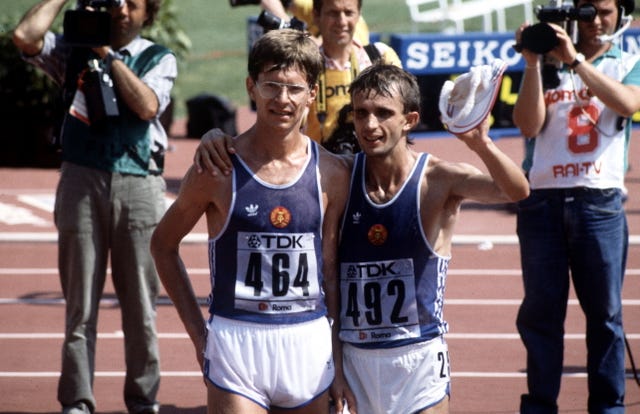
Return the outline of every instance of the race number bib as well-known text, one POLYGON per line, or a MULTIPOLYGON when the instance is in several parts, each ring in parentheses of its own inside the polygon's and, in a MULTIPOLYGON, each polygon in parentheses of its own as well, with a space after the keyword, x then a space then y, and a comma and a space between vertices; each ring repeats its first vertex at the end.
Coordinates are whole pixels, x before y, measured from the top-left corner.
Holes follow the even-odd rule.
POLYGON ((315 309, 320 292, 314 237, 313 233, 296 233, 292 234, 272 233, 257 233, 239 232, 237 242, 237 269, 235 289, 235 308, 265 314, 280 314, 301 312, 315 309))
POLYGON ((364 343, 420 337, 420 330, 416 299, 414 267, 412 259, 400 259, 389 261, 358 263, 342 263, 340 271, 341 282, 341 329, 340 338, 345 341, 353 343, 364 343))

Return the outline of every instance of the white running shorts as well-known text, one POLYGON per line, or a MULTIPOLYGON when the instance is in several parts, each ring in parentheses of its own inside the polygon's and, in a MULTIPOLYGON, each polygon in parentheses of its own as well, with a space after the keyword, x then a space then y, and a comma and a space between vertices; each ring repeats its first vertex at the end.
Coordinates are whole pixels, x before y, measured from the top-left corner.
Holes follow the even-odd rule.
POLYGON ((356 397, 358 413, 383 414, 412 413, 434 406, 450 395, 450 374, 448 348, 445 339, 441 336, 429 341, 394 348, 376 349, 361 349, 345 343, 343 347, 343 361, 345 377, 356 397))
POLYGON ((321 318, 306 322, 287 325, 258 324, 214 316, 209 322, 207 341, 204 354, 205 362, 205 377, 216 386, 226 391, 242 395, 263 407, 294 408, 304 406, 327 390, 330 386, 335 374, 332 353, 330 324, 327 318, 321 318))

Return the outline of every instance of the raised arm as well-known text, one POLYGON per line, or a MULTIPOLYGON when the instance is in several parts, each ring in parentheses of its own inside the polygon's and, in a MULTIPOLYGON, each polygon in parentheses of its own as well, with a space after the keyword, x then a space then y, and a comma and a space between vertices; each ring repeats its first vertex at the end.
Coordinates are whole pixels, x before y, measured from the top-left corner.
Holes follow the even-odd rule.
MULTIPOLYGON (((626 85, 619 81, 608 76, 591 64, 589 58, 578 65, 573 69, 588 88, 590 93, 594 96, 598 97, 606 106, 618 114, 624 117, 630 117, 640 109, 640 87, 633 85, 626 85)), ((558 46, 549 53, 560 61, 568 65, 574 61, 578 53, 574 45, 565 30, 556 25, 551 25, 554 29, 559 42, 558 46)))
MULTIPOLYGON (((177 73, 177 65, 175 57, 170 54, 165 56, 161 59, 166 60, 166 65, 171 67, 171 73, 166 75, 159 73, 153 81, 156 85, 163 85, 163 90, 153 90, 144 80, 140 78, 121 60, 117 59, 112 60, 110 74, 119 97, 126 105, 130 109, 142 120, 148 121, 157 116, 160 109, 160 101, 157 94, 165 93, 167 101, 177 73)), ((97 48, 93 49, 104 61, 108 54, 114 53, 109 46, 97 48)), ((143 76, 150 79, 157 74, 153 69, 143 76)))
MULTIPOLYGON (((541 70, 539 62, 539 56, 527 49, 523 49, 521 53, 525 61, 525 67, 517 100, 514 107, 512 116, 514 124, 519 128, 523 136, 527 138, 535 137, 540 131, 544 123, 546 115, 546 110, 544 101, 541 70)), ((529 26, 526 24, 521 26, 516 33, 516 42, 520 44, 522 31, 529 26)))
POLYGON ((32 7, 23 17, 14 30, 13 35, 13 41, 16 46, 22 53, 28 56, 34 56, 39 54, 44 44, 44 37, 47 31, 49 30, 55 19, 68 0, 45 0, 32 7))
POLYGON ((260 0, 260 4, 261 8, 276 16, 285 21, 289 21, 290 17, 284 7, 281 0, 260 0))
POLYGON ((468 147, 478 155, 488 169, 490 176, 481 173, 477 168, 462 164, 458 166, 457 173, 461 179, 454 181, 452 190, 454 194, 465 198, 469 198, 488 203, 509 201, 514 202, 526 198, 529 194, 529 184, 522 170, 516 163, 497 147, 488 135, 489 122, 486 118, 478 127, 464 134, 456 134, 468 147))

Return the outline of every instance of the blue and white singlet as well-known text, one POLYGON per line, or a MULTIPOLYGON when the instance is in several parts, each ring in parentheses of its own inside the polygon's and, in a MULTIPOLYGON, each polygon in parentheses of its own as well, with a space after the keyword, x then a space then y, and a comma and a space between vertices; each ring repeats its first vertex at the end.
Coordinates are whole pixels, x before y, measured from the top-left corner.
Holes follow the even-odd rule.
POLYGON ((229 216, 221 233, 215 238, 209 240, 209 256, 212 290, 210 297, 210 313, 232 319, 261 323, 284 324, 303 322, 326 315, 322 282, 321 230, 323 219, 322 196, 318 168, 318 144, 309 140, 308 159, 297 178, 284 185, 275 185, 265 182, 253 174, 245 163, 237 156, 233 154, 233 193, 229 216))
POLYGON ((352 177, 350 195, 343 223, 339 248, 341 303, 340 318, 341 322, 340 339, 356 346, 368 348, 387 348, 425 341, 446 333, 449 327, 443 318, 444 291, 449 258, 437 255, 427 241, 420 218, 420 186, 429 155, 421 153, 409 177, 399 192, 389 201, 383 204, 375 204, 368 196, 365 184, 365 155, 359 152, 356 157, 352 177))

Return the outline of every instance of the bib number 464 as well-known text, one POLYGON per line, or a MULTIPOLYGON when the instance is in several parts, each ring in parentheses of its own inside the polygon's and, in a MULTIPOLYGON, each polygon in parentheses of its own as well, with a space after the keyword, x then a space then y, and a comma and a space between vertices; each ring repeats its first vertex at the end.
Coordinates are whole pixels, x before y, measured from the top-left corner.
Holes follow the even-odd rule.
POLYGON ((307 254, 303 253, 299 254, 296 269, 291 269, 291 261, 289 253, 277 253, 272 255, 270 277, 263 277, 263 254, 255 252, 250 254, 247 269, 244 280, 245 286, 253 289, 253 296, 258 297, 266 293, 265 289, 265 278, 270 285, 270 291, 274 297, 285 297, 291 288, 295 288, 301 295, 306 297, 310 295, 309 288, 309 264, 307 254), (292 280, 292 271, 296 272, 292 280))

